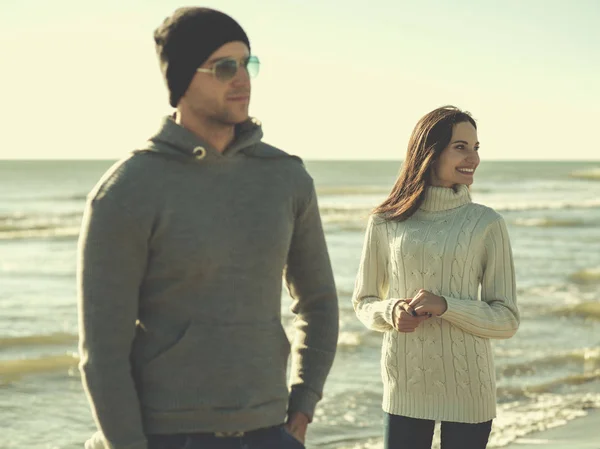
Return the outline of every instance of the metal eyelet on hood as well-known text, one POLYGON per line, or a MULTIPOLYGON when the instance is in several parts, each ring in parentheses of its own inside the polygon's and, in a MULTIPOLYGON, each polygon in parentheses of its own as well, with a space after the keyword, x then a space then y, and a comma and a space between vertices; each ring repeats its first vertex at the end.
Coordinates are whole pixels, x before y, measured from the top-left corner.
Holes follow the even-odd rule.
POLYGON ((207 154, 207 150, 203 147, 202 146, 198 146, 193 149, 193 153, 196 159, 201 160, 205 158, 207 154))

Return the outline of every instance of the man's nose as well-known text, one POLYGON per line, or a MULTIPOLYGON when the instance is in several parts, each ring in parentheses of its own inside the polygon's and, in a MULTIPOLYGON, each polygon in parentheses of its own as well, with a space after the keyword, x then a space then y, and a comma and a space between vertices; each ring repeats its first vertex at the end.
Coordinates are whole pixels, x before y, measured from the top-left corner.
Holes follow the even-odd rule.
POLYGON ((232 82, 236 85, 250 84, 250 76, 248 70, 245 66, 241 65, 240 64, 232 82))

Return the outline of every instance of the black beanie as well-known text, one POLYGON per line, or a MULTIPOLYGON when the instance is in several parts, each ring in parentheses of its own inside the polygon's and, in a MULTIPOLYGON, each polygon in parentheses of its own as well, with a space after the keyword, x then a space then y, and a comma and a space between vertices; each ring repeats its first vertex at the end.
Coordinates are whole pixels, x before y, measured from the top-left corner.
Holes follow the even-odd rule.
POLYGON ((240 41, 244 43, 250 48, 250 44, 246 34, 239 24, 229 16, 219 11, 213 9, 196 7, 186 7, 178 9, 157 28, 154 33, 154 38, 161 69, 169 91, 170 103, 172 107, 176 107, 179 101, 186 91, 196 71, 208 58, 215 51, 227 42, 240 41))

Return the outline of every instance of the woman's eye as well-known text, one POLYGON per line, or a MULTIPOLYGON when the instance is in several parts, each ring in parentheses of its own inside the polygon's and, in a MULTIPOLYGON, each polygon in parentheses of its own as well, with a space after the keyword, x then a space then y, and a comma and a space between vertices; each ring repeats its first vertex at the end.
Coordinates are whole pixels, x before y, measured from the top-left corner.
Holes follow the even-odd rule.
POLYGON ((457 145, 456 148, 461 150, 465 148, 464 145, 457 145))

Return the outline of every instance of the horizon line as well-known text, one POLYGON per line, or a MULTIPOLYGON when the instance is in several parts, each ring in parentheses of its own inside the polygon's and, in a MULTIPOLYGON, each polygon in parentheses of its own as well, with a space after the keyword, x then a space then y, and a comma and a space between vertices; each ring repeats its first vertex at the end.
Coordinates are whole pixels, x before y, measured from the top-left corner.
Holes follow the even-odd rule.
MULTIPOLYGON (((0 163, 5 162, 91 162, 116 162, 126 158, 120 157, 118 158, 0 158, 0 163)), ((482 163, 489 162, 565 162, 600 163, 600 158, 596 159, 556 159, 551 158, 547 159, 502 159, 490 158, 482 161, 482 163)), ((351 158, 347 159, 322 159, 300 158, 304 161, 311 162, 401 162, 405 159, 389 159, 385 158, 377 159, 355 159, 351 158)))

